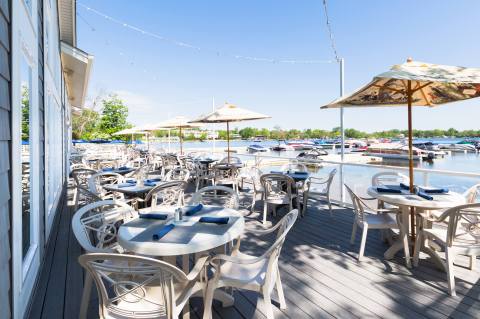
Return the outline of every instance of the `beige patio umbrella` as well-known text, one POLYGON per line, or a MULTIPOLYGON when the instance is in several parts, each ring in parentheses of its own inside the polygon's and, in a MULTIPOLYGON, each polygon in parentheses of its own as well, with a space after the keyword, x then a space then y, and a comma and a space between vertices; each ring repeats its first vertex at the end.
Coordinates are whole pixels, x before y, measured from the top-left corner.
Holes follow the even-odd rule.
POLYGON ((143 126, 138 126, 136 127, 129 128, 113 133, 112 135, 118 136, 123 135, 131 135, 131 143, 133 143, 133 135, 138 134, 147 135, 147 144, 148 142, 148 134, 149 134, 148 130, 144 130, 143 126))
POLYGON ((229 123, 232 122, 237 122, 251 120, 263 119, 270 118, 270 116, 259 113, 241 108, 229 103, 225 103, 222 107, 206 115, 202 115, 190 123, 226 123, 227 127, 227 155, 228 163, 230 163, 230 146, 229 123))
MULTIPOLYGON (((413 167, 412 122, 412 106, 423 106, 432 107, 442 104, 480 97, 480 69, 433 64, 409 60, 405 64, 395 65, 388 71, 378 75, 369 83, 348 96, 342 97, 321 108, 359 107, 408 106, 408 136, 410 191, 413 192, 414 184, 413 167)), ((414 238, 414 216, 412 212, 412 233, 414 238)))
POLYGON ((156 124, 154 126, 156 130, 162 129, 177 128, 179 129, 180 147, 180 154, 183 154, 183 146, 182 129, 187 128, 198 128, 202 126, 199 124, 192 124, 189 119, 183 116, 177 116, 175 117, 156 124))

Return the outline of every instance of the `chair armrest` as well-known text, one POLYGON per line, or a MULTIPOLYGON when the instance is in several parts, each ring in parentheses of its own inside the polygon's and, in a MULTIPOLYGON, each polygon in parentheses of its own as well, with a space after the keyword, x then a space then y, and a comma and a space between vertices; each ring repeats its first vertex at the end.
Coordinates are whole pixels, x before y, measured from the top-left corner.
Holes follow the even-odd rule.
POLYGON ((365 200, 377 200, 377 198, 371 197, 362 197, 358 196, 360 199, 365 200))
POLYGON ((205 267, 208 263, 209 256, 206 256, 199 258, 193 268, 189 273, 187 276, 187 280, 192 281, 196 280, 201 273, 201 272, 205 267))
POLYGON ((219 261, 224 261, 233 263, 238 264, 254 264, 262 260, 264 258, 260 257, 257 257, 249 259, 243 258, 238 258, 238 257, 221 254, 219 254, 210 259, 210 263, 213 267, 218 268, 219 264, 219 261))
POLYGON ((328 178, 324 179, 326 178, 310 177, 306 180, 310 182, 312 181, 316 184, 324 184, 328 183, 328 178))

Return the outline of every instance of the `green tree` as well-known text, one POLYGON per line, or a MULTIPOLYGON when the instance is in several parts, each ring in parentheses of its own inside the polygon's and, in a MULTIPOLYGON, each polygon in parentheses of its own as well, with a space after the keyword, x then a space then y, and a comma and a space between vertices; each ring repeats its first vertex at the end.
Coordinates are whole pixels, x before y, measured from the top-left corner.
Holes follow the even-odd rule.
POLYGON ((85 108, 78 114, 72 114, 72 137, 75 139, 84 139, 88 140, 94 138, 97 132, 100 118, 100 114, 93 109, 85 108))
POLYGON ((29 132, 30 124, 30 94, 28 86, 24 85, 23 84, 21 88, 21 92, 22 98, 21 96, 22 112, 22 141, 27 141, 29 140, 29 136, 30 130, 29 132))
POLYGON ((113 94, 102 100, 103 108, 99 126, 102 133, 106 134, 110 136, 114 133, 127 128, 131 125, 127 122, 128 112, 128 108, 120 98, 116 95, 113 94))

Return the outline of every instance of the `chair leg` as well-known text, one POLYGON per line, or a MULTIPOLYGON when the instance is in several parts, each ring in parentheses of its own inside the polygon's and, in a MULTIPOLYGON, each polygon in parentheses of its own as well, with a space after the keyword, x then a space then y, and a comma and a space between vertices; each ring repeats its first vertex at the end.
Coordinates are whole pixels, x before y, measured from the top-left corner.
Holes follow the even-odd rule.
POLYGON ((330 216, 333 217, 332 205, 331 202, 329 194, 327 194, 327 201, 330 213, 330 216))
POLYGON ((419 231, 416 238, 415 243, 413 259, 413 266, 416 267, 418 266, 420 250, 421 250, 423 243, 423 235, 421 231, 419 231))
POLYGON ((263 224, 266 224, 266 219, 267 215, 268 205, 266 201, 264 201, 263 214, 263 221, 262 219, 263 224))
POLYGON ((471 255, 470 257, 470 261, 469 266, 470 270, 475 270, 476 266, 476 262, 477 256, 475 255, 471 255))
POLYGON ((280 308, 282 310, 287 308, 283 290, 280 274, 279 270, 277 268, 277 275, 276 284, 276 288, 279 300, 280 308))
POLYGON ((455 256, 451 248, 447 247, 446 250, 446 256, 447 274, 448 286, 449 292, 451 296, 456 296, 455 286, 454 269, 453 261, 455 256))
POLYGON ((368 224, 364 223, 363 226, 362 236, 361 241, 359 253, 358 257, 358 261, 361 261, 362 257, 363 258, 365 247, 367 237, 368 229, 368 224))
POLYGON ((357 221, 355 220, 353 224, 351 238, 350 242, 352 246, 355 242, 357 227, 357 221))
POLYGON ((90 297, 92 286, 93 280, 91 276, 90 276, 88 272, 86 272, 85 275, 84 283, 81 302, 80 308, 79 319, 85 319, 87 318, 88 306, 90 301, 90 297))
POLYGON ((308 198, 308 193, 304 193, 303 196, 303 203, 302 216, 304 217, 307 210, 308 198))
POLYGON ((216 283, 215 279, 213 279, 208 282, 204 302, 204 311, 203 318, 206 319, 211 319, 212 317, 212 309, 213 297, 215 289, 216 283))
POLYGON ((263 289, 263 298, 265 311, 265 315, 267 319, 274 319, 273 308, 271 303, 271 299, 270 292, 268 288, 268 287, 265 286, 261 289, 263 289))
POLYGON ((251 210, 251 212, 254 212, 254 209, 256 201, 256 194, 254 193, 252 197, 251 210))

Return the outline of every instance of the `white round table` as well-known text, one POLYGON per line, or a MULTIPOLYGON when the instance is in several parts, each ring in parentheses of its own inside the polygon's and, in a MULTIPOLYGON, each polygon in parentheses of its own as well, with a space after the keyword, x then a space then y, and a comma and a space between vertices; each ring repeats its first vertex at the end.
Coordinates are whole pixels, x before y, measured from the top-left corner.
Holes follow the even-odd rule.
MULTIPOLYGON (((192 216, 185 216, 181 222, 174 222, 174 208, 149 208, 140 210, 140 213, 150 213, 155 212, 168 214, 168 218, 164 220, 140 218, 135 219, 121 226, 118 233, 118 243, 128 251, 152 257, 162 257, 172 264, 176 265, 176 256, 182 256, 182 268, 187 275, 189 271, 189 254, 196 254, 224 246, 240 236, 244 230, 245 224, 243 215, 237 210, 222 207, 210 206, 204 206, 201 211, 192 216), (198 220, 204 216, 221 217, 229 217, 228 224, 219 224, 202 223, 198 220), (159 240, 153 240, 153 235, 167 224, 175 224, 174 228, 159 240)), ((233 296, 218 288, 215 292, 214 298, 221 301, 224 306, 231 306, 234 302, 233 296)), ((184 308, 183 319, 189 319, 189 302, 184 308)))
POLYGON ((401 218, 400 233, 399 240, 394 243, 384 254, 385 259, 392 259, 397 252, 403 248, 405 252, 406 264, 410 269, 411 265, 408 238, 410 223, 410 214, 411 208, 414 208, 417 214, 421 214, 426 211, 445 209, 460 205, 465 203, 465 198, 460 194, 453 192, 438 194, 427 194, 434 198, 431 200, 426 199, 415 194, 411 194, 408 190, 402 190, 402 194, 392 193, 386 193, 378 192, 375 186, 373 186, 368 188, 367 193, 370 196, 386 203, 399 207, 402 215, 401 218))

